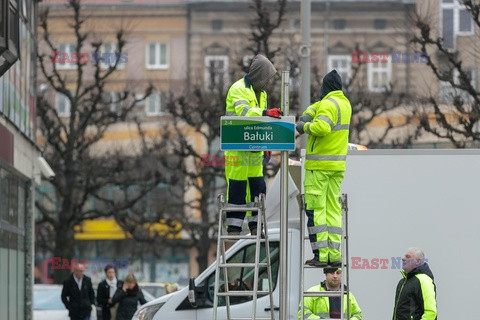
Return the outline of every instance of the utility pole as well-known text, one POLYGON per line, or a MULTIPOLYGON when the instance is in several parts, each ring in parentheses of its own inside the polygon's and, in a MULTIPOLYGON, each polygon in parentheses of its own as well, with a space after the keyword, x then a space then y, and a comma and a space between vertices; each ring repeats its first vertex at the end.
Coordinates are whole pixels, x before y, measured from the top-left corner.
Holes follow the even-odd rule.
MULTIPOLYGON (((311 104, 310 98, 311 76, 311 69, 310 65, 311 53, 311 42, 310 38, 311 34, 311 0, 301 0, 301 20, 302 40, 302 44, 300 48, 301 65, 300 69, 301 73, 300 90, 300 110, 303 110, 311 104)), ((306 135, 300 135, 300 150, 306 147, 306 135)))
MULTIPOLYGON (((281 176, 280 193, 280 257, 279 280, 279 320, 288 320, 288 299, 289 295, 288 284, 289 281, 287 265, 288 267, 288 180, 288 151, 281 151, 281 168, 280 172, 281 176)), ((282 71, 281 109, 287 117, 289 114, 289 71, 282 71)))

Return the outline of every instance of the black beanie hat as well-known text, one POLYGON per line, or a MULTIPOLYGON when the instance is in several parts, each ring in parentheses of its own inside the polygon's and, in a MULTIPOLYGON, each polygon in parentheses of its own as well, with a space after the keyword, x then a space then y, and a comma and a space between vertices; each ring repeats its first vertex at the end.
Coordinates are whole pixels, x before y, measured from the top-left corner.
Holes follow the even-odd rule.
POLYGON ((333 273, 340 269, 341 268, 325 268, 323 269, 324 273, 324 274, 331 273, 333 273))
POLYGON ((335 69, 330 72, 324 76, 321 88, 320 89, 320 99, 323 99, 326 95, 332 91, 341 90, 342 90, 342 81, 340 76, 335 69))

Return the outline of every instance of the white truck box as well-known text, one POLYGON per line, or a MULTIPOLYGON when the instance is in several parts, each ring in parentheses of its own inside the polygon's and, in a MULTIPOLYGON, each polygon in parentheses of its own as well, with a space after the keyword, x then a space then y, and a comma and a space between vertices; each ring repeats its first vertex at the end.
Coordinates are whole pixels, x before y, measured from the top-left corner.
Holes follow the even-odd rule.
MULTIPOLYGON (((350 151, 347 161, 347 170, 341 191, 348 194, 349 209, 350 271, 350 286, 363 312, 364 319, 375 320, 392 319, 396 284, 400 279, 400 258, 408 247, 415 246, 423 249, 434 274, 437 287, 438 314, 440 319, 471 319, 480 286, 480 280, 474 272, 480 261, 477 247, 480 243, 480 206, 480 150, 382 150, 350 151)), ((213 318, 212 313, 213 294, 204 306, 192 307, 188 301, 188 286, 180 291, 157 299, 140 308, 134 319, 151 320, 193 320, 209 320, 213 318)), ((301 255, 299 248, 299 210, 296 198, 298 192, 291 178, 289 185, 288 300, 288 319, 296 319, 300 290, 301 255)), ((272 255, 279 240, 279 180, 277 175, 267 194, 267 214, 272 255)), ((201 302, 205 281, 214 278, 215 263, 196 278, 197 302, 201 302)), ((252 301, 235 304, 230 308, 235 317, 251 317, 252 301)), ((305 287, 316 284, 324 279, 321 269, 307 269, 305 287)), ((257 317, 268 317, 269 298, 265 296, 257 300, 257 317)), ((239 254, 241 250, 254 243, 252 240, 240 240, 228 251, 227 257, 239 254)), ((226 319, 225 306, 218 309, 219 319, 226 319)), ((274 292, 275 305, 279 306, 278 282, 274 292)), ((311 257, 310 247, 306 242, 307 258, 311 257)), ((292 176, 298 177, 298 169, 291 169, 292 176)), ((214 286, 210 282, 211 294, 214 286)))

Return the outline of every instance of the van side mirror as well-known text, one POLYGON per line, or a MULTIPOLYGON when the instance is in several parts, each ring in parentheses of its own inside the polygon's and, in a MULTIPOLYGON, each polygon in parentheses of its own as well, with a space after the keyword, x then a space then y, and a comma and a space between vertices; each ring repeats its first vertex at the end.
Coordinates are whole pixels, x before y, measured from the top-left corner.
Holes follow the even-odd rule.
POLYGON ((190 278, 189 280, 189 284, 188 299, 190 303, 193 307, 197 307, 195 293, 195 278, 190 278))
POLYGON ((195 278, 190 278, 189 282, 188 299, 188 300, 190 304, 193 308, 202 308, 209 307, 213 306, 209 304, 207 300, 207 289, 206 282, 203 283, 198 286, 199 287, 195 286, 195 278))

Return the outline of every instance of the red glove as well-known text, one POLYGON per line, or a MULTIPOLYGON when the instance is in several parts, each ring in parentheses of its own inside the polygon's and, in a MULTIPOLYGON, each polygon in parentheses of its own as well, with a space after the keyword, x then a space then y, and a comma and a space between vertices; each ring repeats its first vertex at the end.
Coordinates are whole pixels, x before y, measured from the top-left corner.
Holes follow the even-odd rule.
POLYGON ((276 108, 271 108, 273 109, 265 110, 263 111, 263 115, 264 115, 276 118, 280 118, 281 115, 283 115, 283 113, 280 109, 276 108))

